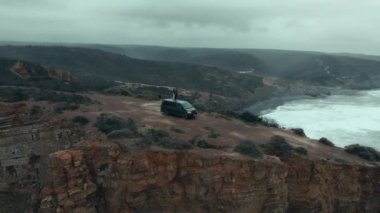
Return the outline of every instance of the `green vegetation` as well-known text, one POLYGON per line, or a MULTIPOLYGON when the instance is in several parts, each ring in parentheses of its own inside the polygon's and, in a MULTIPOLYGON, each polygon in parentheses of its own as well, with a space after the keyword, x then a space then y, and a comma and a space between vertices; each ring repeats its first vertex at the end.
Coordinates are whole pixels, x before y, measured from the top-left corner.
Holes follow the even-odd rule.
POLYGON ((239 115, 235 115, 238 117, 242 120, 249 123, 261 123, 263 122, 263 118, 257 115, 251 113, 247 111, 246 111, 239 115))
POLYGON ((333 147, 335 147, 334 143, 327 139, 328 138, 323 137, 319 139, 318 142, 325 145, 333 147))
POLYGON ((212 129, 208 135, 209 138, 214 138, 214 139, 219 137, 220 136, 221 136, 216 130, 212 129))
POLYGON ((207 126, 203 127, 203 128, 209 131, 208 138, 219 138, 217 137, 221 136, 216 130, 208 126, 207 126))
POLYGON ((291 131, 295 134, 302 137, 306 137, 306 134, 305 134, 303 129, 301 128, 292 128, 291 131))
POLYGON ((190 142, 191 144, 197 147, 207 149, 211 148, 215 148, 215 146, 207 142, 206 140, 199 136, 194 137, 191 141, 190 139, 190 142))
POLYGON ((159 129, 149 129, 145 135, 145 136, 148 140, 157 141, 158 141, 163 138, 169 137, 169 133, 166 132, 166 131, 159 129))
POLYGON ((257 124, 267 126, 267 127, 280 128, 280 125, 275 121, 271 119, 264 118, 260 116, 247 111, 244 112, 239 114, 240 113, 230 111, 221 112, 224 114, 224 115, 233 117, 237 119, 241 120, 250 124, 256 125, 257 124))
POLYGON ((286 139, 280 136, 276 135, 274 136, 272 136, 270 140, 267 144, 263 145, 265 153, 269 155, 275 155, 280 157, 287 156, 291 155, 293 152, 293 147, 287 143, 286 139))
POLYGON ((92 100, 89 98, 85 96, 80 95, 71 93, 58 92, 54 91, 50 91, 40 90, 40 92, 35 95, 32 95, 32 98, 38 101, 44 101, 59 102, 63 102, 79 104, 87 104, 92 103, 92 100))
POLYGON ((115 130, 109 133, 107 136, 109 139, 119 139, 130 138, 136 136, 136 133, 130 129, 122 129, 118 130, 115 130))
POLYGON ((184 130, 179 128, 173 127, 171 127, 170 130, 176 133, 180 134, 184 134, 186 132, 184 130))
POLYGON ((193 148, 192 144, 186 141, 182 141, 171 138, 169 134, 165 131, 160 129, 148 129, 144 136, 143 146, 145 147, 152 144, 168 149, 184 150, 193 148))
POLYGON ((306 149, 302 147, 298 147, 294 148, 294 151, 299 154, 302 155, 307 155, 308 153, 307 149, 306 149))
POLYGON ((14 87, 2 86, 0 89, 0 101, 7 102, 12 102, 25 101, 31 99, 38 101, 64 102, 71 103, 81 104, 85 104, 92 103, 91 99, 85 96, 80 95, 71 93, 61 92, 49 90, 42 90, 34 88, 14 87))
POLYGON ((33 105, 30 110, 30 114, 31 116, 39 114, 42 110, 42 108, 41 107, 37 105, 33 105))
POLYGON ((98 130, 107 134, 108 134, 115 130, 125 129, 129 129, 133 131, 136 131, 136 126, 134 121, 130 118, 125 119, 115 114, 109 113, 102 113, 101 115, 97 117, 96 122, 94 126, 98 128, 98 130))
POLYGON ((380 153, 373 148, 371 147, 364 146, 357 144, 353 144, 344 147, 346 152, 351 154, 356 155, 363 159, 370 161, 380 161, 380 153))
POLYGON ((212 128, 208 126, 207 126, 202 127, 206 130, 207 130, 211 131, 212 129, 212 128))
POLYGON ((60 102, 62 103, 57 103, 54 108, 53 111, 56 113, 61 113, 66 110, 73 111, 78 109, 79 107, 79 105, 75 103, 65 102, 60 102))
POLYGON ((171 149, 182 150, 191 149, 192 147, 192 145, 188 142, 184 141, 180 141, 167 137, 160 139, 156 144, 164 148, 171 149))
POLYGON ((79 116, 76 116, 72 119, 72 123, 81 125, 85 125, 89 123, 89 119, 86 117, 81 115, 77 115, 79 116))
POLYGON ((0 101, 7 102, 15 102, 24 101, 29 99, 29 95, 24 92, 24 90, 16 88, 2 87, 0 90, 0 101))
POLYGON ((334 158, 334 162, 335 161, 342 164, 348 164, 349 162, 343 159, 339 158, 334 158))
POLYGON ((249 141, 242 141, 235 147, 234 151, 235 151, 242 154, 249 156, 253 158, 260 158, 262 157, 262 153, 260 150, 253 142, 249 141))

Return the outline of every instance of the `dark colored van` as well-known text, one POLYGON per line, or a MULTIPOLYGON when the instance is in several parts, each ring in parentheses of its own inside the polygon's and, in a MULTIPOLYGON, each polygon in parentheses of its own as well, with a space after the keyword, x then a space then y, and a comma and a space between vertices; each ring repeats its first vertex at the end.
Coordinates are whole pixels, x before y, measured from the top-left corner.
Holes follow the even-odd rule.
POLYGON ((186 118, 192 118, 196 117, 197 113, 196 109, 188 102, 183 100, 163 99, 161 105, 161 112, 168 115, 172 115, 181 117, 186 118))

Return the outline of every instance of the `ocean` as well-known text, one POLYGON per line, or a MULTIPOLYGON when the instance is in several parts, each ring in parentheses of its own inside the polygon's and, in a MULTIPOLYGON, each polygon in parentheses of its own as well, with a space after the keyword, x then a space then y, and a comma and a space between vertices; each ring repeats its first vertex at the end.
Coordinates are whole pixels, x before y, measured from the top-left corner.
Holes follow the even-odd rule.
POLYGON ((325 137, 332 141, 336 146, 343 147, 350 144, 359 144, 372 147, 380 151, 380 90, 373 90, 371 91, 361 91, 354 95, 333 95, 325 98, 311 99, 303 99, 286 102, 282 105, 272 110, 268 110, 261 112, 263 117, 273 119, 282 126, 288 128, 293 128, 298 127, 303 129, 309 138, 317 139, 325 137))

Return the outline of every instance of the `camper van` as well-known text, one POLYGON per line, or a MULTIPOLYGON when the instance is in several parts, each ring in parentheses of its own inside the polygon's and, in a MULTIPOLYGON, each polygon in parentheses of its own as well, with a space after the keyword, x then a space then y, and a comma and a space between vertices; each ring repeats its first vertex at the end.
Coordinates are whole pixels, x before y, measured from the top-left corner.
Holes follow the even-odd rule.
POLYGON ((190 118, 195 118, 197 114, 197 112, 195 108, 188 102, 183 100, 165 99, 163 99, 161 105, 161 112, 168 115, 172 115, 189 119, 190 118))

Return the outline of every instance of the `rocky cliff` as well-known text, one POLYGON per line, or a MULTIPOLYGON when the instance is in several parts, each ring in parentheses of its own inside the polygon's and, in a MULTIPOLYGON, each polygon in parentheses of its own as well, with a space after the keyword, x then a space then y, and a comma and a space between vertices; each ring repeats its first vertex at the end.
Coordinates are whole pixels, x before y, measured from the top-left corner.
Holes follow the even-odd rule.
POLYGON ((81 110, 65 112, 61 114, 54 113, 52 103, 38 102, 38 106, 24 103, 12 104, 0 104, 0 212, 136 212, 365 212, 374 213, 380 211, 380 168, 378 162, 370 162, 351 155, 336 147, 330 147, 294 134, 288 130, 249 125, 238 120, 211 113, 201 113, 197 119, 192 121, 161 115, 157 106, 153 103, 127 97, 93 96, 95 100, 104 100, 105 105, 82 106, 81 110), (262 158, 254 159, 234 151, 236 146, 243 139, 248 139, 259 148, 267 143, 273 135, 280 135, 293 147, 302 147, 308 151, 308 155, 293 154, 279 158, 269 153, 264 154, 262 158), (93 126, 100 113, 111 111, 120 113, 118 119, 133 118, 137 124, 136 132, 127 131, 127 136, 113 140, 93 126), (88 116, 89 124, 80 125, 72 122, 78 114, 88 116), (199 145, 188 141, 196 135, 208 139, 199 145), (155 139, 161 134, 161 141, 155 139))
POLYGON ((39 212, 155 212, 159 211, 166 212, 378 212, 380 208, 380 168, 349 165, 335 164, 321 160, 310 160, 296 156, 281 160, 276 157, 266 157, 260 160, 255 160, 235 154, 228 154, 218 151, 193 150, 189 151, 171 151, 156 149, 142 151, 135 153, 122 151, 119 147, 113 144, 106 143, 83 147, 79 150, 69 150, 56 152, 50 155, 51 161, 50 173, 51 181, 41 192, 41 204, 39 212))

